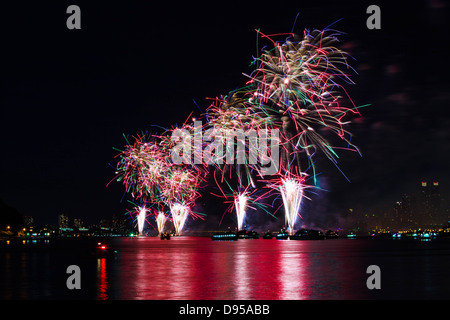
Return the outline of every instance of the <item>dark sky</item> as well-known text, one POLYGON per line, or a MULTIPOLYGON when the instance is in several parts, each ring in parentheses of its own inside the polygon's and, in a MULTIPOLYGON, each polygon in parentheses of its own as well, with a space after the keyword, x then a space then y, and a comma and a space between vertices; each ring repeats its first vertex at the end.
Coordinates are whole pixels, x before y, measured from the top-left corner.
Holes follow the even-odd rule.
POLYGON ((320 199, 331 212, 353 207, 384 206, 401 197, 402 193, 415 191, 422 180, 440 180, 443 195, 449 196, 450 175, 447 167, 450 162, 450 147, 448 36, 449 7, 443 0, 386 2, 378 1, 353 3, 349 1, 298 1, 207 2, 201 3, 167 1, 162 3, 129 1, 120 3, 82 1, 22 2, 2 6, 2 89, 0 109, 2 152, 0 170, 0 198, 23 214, 33 216, 36 223, 56 223, 57 214, 65 213, 71 218, 80 217, 88 224, 95 223, 102 217, 124 214, 130 206, 120 202, 124 188, 118 183, 107 184, 115 175, 109 164, 115 164, 113 147, 122 148, 125 143, 122 133, 129 135, 152 129, 154 125, 166 127, 182 123, 191 112, 207 108, 206 97, 216 97, 244 84, 242 72, 251 73, 249 64, 256 53, 256 27, 266 34, 290 32, 299 13, 293 32, 301 33, 304 28, 323 28, 342 18, 333 27, 347 34, 341 38, 345 47, 355 59, 353 65, 360 74, 353 78, 358 85, 346 87, 357 105, 372 104, 361 110, 363 117, 348 127, 354 134, 354 143, 360 147, 363 158, 349 152, 341 154, 341 168, 352 182, 347 181, 331 163, 321 163, 321 185, 331 191, 320 199), (368 30, 366 9, 369 4, 378 4, 381 9, 381 30, 368 30), (81 30, 68 30, 66 8, 73 3, 81 7, 81 30))

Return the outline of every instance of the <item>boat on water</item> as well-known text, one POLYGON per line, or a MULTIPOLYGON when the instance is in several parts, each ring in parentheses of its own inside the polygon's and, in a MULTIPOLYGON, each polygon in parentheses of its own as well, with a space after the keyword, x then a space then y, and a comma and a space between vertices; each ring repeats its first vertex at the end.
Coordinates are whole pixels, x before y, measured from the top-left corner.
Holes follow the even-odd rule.
POLYGON ((218 233, 214 233, 211 237, 212 240, 232 240, 232 241, 240 239, 258 239, 259 237, 258 233, 255 231, 248 231, 244 229, 236 232, 237 231, 226 230, 228 231, 218 233))
POLYGON ((114 250, 104 243, 99 242, 97 245, 97 247, 93 250, 91 254, 96 257, 99 258, 105 258, 113 256, 116 254, 117 254, 117 250, 114 250))
POLYGON ((211 237, 211 239, 217 241, 234 241, 238 240, 238 238, 237 233, 230 231, 224 231, 226 232, 214 233, 211 237))
POLYGON ((326 231, 325 236, 326 239, 338 239, 339 237, 338 233, 335 232, 331 230, 327 230, 329 231, 326 231))
POLYGON ((170 240, 170 233, 161 233, 160 238, 161 240, 165 240, 164 239, 170 240))
POLYGON ((290 241, 291 240, 321 240, 326 239, 324 235, 321 231, 317 230, 309 229, 300 229, 293 235, 289 236, 290 241))
POLYGON ((403 239, 403 240, 407 239, 411 239, 418 240, 416 239, 425 240, 437 239, 440 234, 438 232, 429 230, 425 230, 425 231, 420 230, 418 231, 411 231, 400 233, 394 233, 392 236, 393 239, 403 239))
POLYGON ((352 231, 349 235, 348 233, 346 237, 349 239, 355 239, 356 237, 356 233, 355 233, 352 231))
POLYGON ((245 230, 241 230, 237 232, 237 237, 240 239, 258 239, 259 237, 258 233, 257 232, 252 230, 250 231, 245 230))
POLYGON ((289 239, 289 235, 284 228, 276 235, 276 239, 279 240, 285 240, 289 239))
POLYGON ((262 238, 265 239, 272 239, 273 237, 273 236, 271 232, 268 231, 264 233, 262 238))

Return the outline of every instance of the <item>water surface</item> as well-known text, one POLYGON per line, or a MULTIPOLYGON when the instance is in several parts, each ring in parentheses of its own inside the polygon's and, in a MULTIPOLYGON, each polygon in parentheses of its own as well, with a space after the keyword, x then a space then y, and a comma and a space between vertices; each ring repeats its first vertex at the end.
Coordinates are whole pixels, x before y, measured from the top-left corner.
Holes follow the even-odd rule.
POLYGON ((114 258, 97 258, 87 254, 89 250, 100 239, 55 239, 47 241, 23 242, 18 240, 0 243, 0 299, 117 299, 176 300, 180 299, 197 300, 238 300, 361 299, 447 299, 450 295, 450 241, 436 241, 428 242, 360 239, 352 240, 345 239, 314 241, 305 241, 252 239, 227 242, 217 242, 203 237, 173 237, 170 241, 149 237, 137 238, 119 238, 107 239, 110 246, 119 252, 114 258), (81 268, 81 290, 67 290, 67 267, 73 263, 81 268), (381 290, 369 290, 366 285, 368 265, 377 264, 381 270, 381 290))

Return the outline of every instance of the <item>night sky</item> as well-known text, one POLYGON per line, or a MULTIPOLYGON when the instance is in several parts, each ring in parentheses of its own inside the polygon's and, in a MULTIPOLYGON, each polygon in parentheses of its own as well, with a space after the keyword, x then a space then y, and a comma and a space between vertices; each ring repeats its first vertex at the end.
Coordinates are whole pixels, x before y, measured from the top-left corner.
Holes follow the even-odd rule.
MULTIPOLYGON (((447 168, 450 161, 450 105, 448 25, 449 7, 443 0, 387 2, 297 1, 237 1, 194 3, 190 1, 154 3, 130 1, 119 3, 65 2, 19 2, 2 7, 2 90, 0 106, 1 153, 0 198, 23 215, 32 216, 37 224, 56 224, 58 214, 64 213, 71 219, 80 217, 88 224, 96 223, 101 217, 122 216, 131 205, 120 202, 125 188, 119 183, 106 184, 114 178, 115 148, 122 148, 126 143, 123 136, 183 123, 192 111, 198 115, 210 105, 205 97, 215 97, 241 86, 252 69, 249 65, 256 53, 256 28, 266 34, 294 32, 302 34, 304 28, 324 28, 335 22, 333 28, 346 33, 342 38, 343 46, 355 59, 352 64, 359 73, 352 78, 357 85, 345 87, 357 105, 372 104, 360 110, 364 118, 355 120, 349 127, 354 136, 352 141, 361 149, 362 157, 352 152, 341 152, 340 166, 352 183, 347 181, 331 162, 320 161, 319 184, 330 192, 322 193, 309 208, 334 214, 352 207, 367 208, 389 206, 404 193, 417 191, 422 180, 438 180, 444 197, 450 196, 450 176, 447 168), (73 3, 81 7, 81 30, 68 30, 66 8, 73 3), (381 30, 368 30, 366 9, 372 3, 381 7, 381 30)), ((206 214, 222 215, 212 210, 206 214)))

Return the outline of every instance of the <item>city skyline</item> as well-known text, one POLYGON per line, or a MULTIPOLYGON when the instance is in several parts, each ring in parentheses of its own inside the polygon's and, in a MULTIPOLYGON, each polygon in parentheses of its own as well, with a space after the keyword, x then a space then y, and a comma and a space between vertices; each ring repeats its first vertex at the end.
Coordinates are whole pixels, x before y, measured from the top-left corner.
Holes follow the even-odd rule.
MULTIPOLYGON (((353 209, 349 208, 338 217, 339 222, 334 228, 343 229, 348 232, 357 230, 362 234, 369 234, 373 231, 380 232, 388 232, 412 230, 432 228, 437 229, 447 226, 450 221, 450 208, 447 197, 441 194, 438 181, 419 181, 416 192, 399 194, 399 200, 392 203, 380 209, 366 208, 353 209)), ((25 227, 55 227, 61 229, 80 229, 87 230, 94 227, 101 227, 111 229, 125 228, 129 230, 137 229, 137 223, 130 213, 120 216, 113 215, 100 217, 98 221, 90 224, 85 223, 79 216, 70 216, 63 213, 56 214, 53 223, 41 223, 30 216, 24 217, 25 227)), ((255 228, 263 230, 267 229, 261 219, 254 219, 257 224, 252 224, 252 217, 247 220, 246 227, 251 229, 255 228)), ((156 220, 148 215, 145 229, 156 231, 156 220)), ((322 225, 313 222, 314 228, 325 230, 330 228, 329 224, 322 225)), ((200 232, 205 230, 201 222, 195 224, 200 232)), ((224 229, 224 226, 215 228, 211 223, 204 223, 211 229, 224 229)), ((275 226, 273 219, 267 219, 267 225, 275 226)), ((195 232, 197 228, 193 226, 189 232, 195 232)), ((278 213, 278 219, 282 218, 282 212, 278 213)), ((278 227, 282 227, 284 223, 279 223, 278 227)), ((300 220, 299 225, 304 221, 300 220)))

